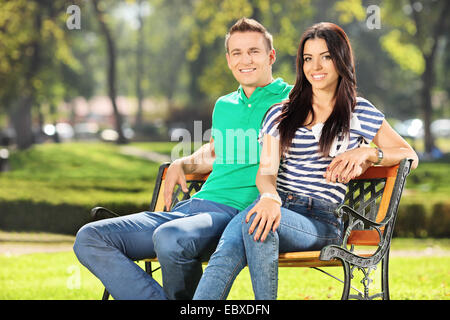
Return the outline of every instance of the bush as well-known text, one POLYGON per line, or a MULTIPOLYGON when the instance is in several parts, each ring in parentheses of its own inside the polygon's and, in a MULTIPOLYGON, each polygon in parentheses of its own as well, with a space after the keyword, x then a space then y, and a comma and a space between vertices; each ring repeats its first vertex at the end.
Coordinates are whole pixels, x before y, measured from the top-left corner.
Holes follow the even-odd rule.
POLYGON ((433 206, 432 214, 430 218, 429 225, 429 235, 433 237, 440 238, 446 237, 449 238, 450 236, 450 203, 438 203, 433 206))
POLYGON ((398 210, 398 214, 394 231, 394 236, 405 237, 427 237, 427 218, 425 206, 422 204, 408 204, 406 205, 400 205, 398 210))
MULTIPOLYGON (((43 202, 36 202, 25 200, 22 201, 6 202, 0 202, 0 222, 1 230, 10 231, 48 232, 53 233, 75 235, 78 230, 85 224, 92 221, 90 214, 91 207, 71 204, 54 204, 43 202)), ((122 202, 124 203, 104 203, 98 204, 122 215, 148 210, 148 204, 141 204, 122 202)))

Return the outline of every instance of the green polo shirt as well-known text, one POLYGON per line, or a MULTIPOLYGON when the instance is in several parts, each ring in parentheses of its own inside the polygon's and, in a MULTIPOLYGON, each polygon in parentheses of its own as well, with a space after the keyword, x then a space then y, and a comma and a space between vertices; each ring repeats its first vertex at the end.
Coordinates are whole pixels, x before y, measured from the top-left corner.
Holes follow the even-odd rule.
POLYGON ((265 87, 258 87, 248 99, 241 86, 234 92, 220 98, 216 102, 212 117, 212 127, 211 134, 213 138, 216 158, 210 175, 200 191, 192 197, 199 198, 217 202, 242 210, 249 206, 259 194, 255 184, 256 174, 259 166, 260 148, 258 141, 259 130, 264 116, 269 108, 273 105, 287 99, 292 86, 288 85, 280 77, 265 87))

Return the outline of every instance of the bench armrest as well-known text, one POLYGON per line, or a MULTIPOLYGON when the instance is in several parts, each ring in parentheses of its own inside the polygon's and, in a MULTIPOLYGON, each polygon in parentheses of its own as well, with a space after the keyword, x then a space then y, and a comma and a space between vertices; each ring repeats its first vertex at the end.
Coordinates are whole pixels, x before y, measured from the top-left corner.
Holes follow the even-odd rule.
POLYGON ((338 207, 335 211, 335 215, 341 218, 345 215, 346 215, 361 221, 367 226, 376 227, 381 227, 387 223, 390 219, 390 217, 386 219, 379 223, 366 218, 360 214, 352 208, 350 206, 343 204, 338 207))
POLYGON ((96 207, 90 210, 92 211, 90 212, 91 216, 94 220, 99 220, 107 218, 120 217, 118 214, 110 210, 103 207, 96 207))

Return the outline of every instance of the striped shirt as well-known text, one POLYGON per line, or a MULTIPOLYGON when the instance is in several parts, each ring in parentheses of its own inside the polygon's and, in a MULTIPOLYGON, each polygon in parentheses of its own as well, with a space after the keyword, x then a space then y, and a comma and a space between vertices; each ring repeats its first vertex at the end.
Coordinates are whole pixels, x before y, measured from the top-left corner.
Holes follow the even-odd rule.
MULTIPOLYGON (((358 147, 364 143, 370 143, 378 131, 385 116, 368 101, 358 96, 356 106, 352 114, 349 138, 344 138, 341 134, 333 143, 329 155, 324 156, 319 151, 319 141, 323 123, 316 124, 310 129, 303 126, 298 128, 286 155, 281 159, 277 181, 277 190, 297 193, 306 196, 335 203, 343 203, 346 191, 346 184, 340 183, 327 183, 323 175, 334 157, 344 152, 358 147)), ((274 137, 279 138, 277 119, 281 115, 282 104, 275 104, 268 112, 263 122, 260 133, 260 139, 265 134, 269 134, 274 137)))

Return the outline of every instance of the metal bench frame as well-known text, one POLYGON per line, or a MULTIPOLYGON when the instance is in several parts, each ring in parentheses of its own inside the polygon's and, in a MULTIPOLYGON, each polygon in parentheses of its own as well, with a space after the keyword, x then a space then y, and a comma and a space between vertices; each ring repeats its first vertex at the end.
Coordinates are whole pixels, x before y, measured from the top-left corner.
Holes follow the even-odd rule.
MULTIPOLYGON (((341 245, 327 245, 319 251, 295 252, 284 253, 279 255, 279 267, 309 267, 320 271, 343 283, 343 289, 341 299, 361 299, 368 300, 379 298, 386 300, 390 299, 389 288, 389 251, 400 199, 411 167, 412 159, 403 159, 400 164, 392 167, 375 166, 370 168, 361 176, 349 182, 344 204, 336 209, 335 214, 343 218, 345 222, 344 240, 341 245), (377 268, 381 261, 381 292, 371 294, 370 286, 373 281, 372 274, 377 268), (342 266, 344 276, 342 280, 319 268, 322 267, 335 267, 342 266), (352 286, 355 270, 362 272, 362 291, 352 286), (376 246, 375 252, 369 253, 362 253, 358 251, 361 246, 376 246), (351 289, 357 291, 356 295, 349 294, 351 289)), ((179 201, 187 199, 200 188, 209 175, 186 175, 188 192, 184 193, 179 185, 174 189, 172 207, 179 201)), ((151 212, 164 210, 164 204, 163 195, 165 174, 170 163, 165 163, 160 166, 149 210, 151 212)), ((120 216, 104 207, 97 207, 92 209, 91 213, 95 220, 120 216)), ((152 269, 152 262, 157 262, 156 258, 145 259, 145 270, 151 277, 158 268, 152 269)), ((109 294, 105 288, 102 299, 109 299, 109 294)))

